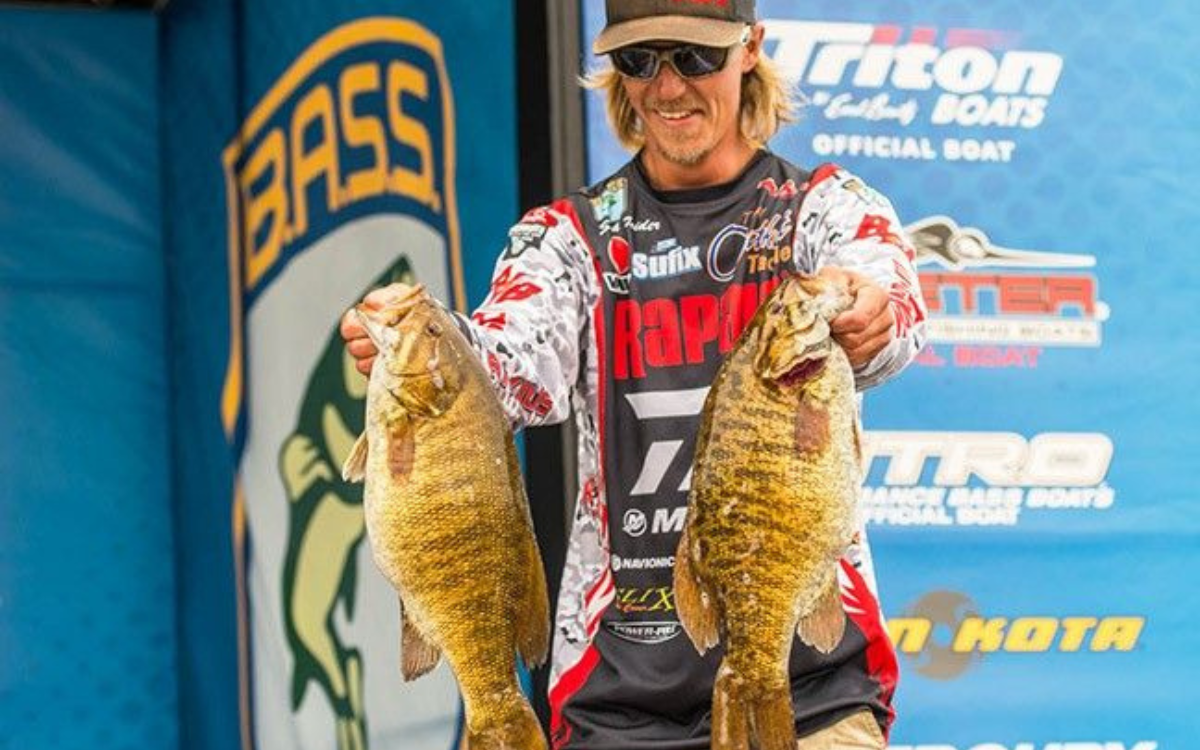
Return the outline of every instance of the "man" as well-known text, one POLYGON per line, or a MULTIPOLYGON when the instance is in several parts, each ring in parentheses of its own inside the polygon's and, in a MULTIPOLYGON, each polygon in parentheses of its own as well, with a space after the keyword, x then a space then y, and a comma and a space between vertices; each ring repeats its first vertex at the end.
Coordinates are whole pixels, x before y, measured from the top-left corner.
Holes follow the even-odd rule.
MULTIPOLYGON (((610 56, 613 69, 595 75, 589 84, 604 91, 615 133, 637 156, 615 174, 586 190, 530 212, 511 230, 487 299, 463 326, 492 374, 498 395, 516 427, 561 422, 573 409, 578 427, 580 492, 557 614, 550 694, 554 748, 661 748, 668 750, 708 747, 712 688, 719 652, 699 657, 673 613, 672 558, 682 526, 700 405, 723 356, 781 275, 795 270, 844 277, 855 295, 854 307, 832 321, 833 336, 849 354, 860 390, 876 385, 900 372, 921 347, 925 312, 915 281, 911 251, 889 202, 842 169, 827 164, 809 174, 761 148, 790 114, 787 91, 762 51, 763 26, 755 21, 754 0, 607 0, 607 25, 595 41, 593 52, 610 56)), ((827 656, 795 640, 790 664, 799 748, 884 748, 896 675, 896 661, 881 624, 865 538, 843 560, 840 578, 849 623, 843 643, 827 656)), ((345 316, 341 330, 361 372, 368 373, 375 351, 352 315, 345 316)), ((369 294, 365 304, 379 307, 404 290, 392 286, 369 294)))

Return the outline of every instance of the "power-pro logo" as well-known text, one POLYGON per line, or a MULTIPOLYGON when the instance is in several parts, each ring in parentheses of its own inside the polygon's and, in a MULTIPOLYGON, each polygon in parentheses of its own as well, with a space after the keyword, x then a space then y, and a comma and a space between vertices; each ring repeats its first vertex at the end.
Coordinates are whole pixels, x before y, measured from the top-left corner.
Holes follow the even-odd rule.
POLYGON ((997 132, 1018 134, 1042 125, 1065 64, 1061 56, 1050 51, 1019 49, 1017 33, 983 29, 771 19, 767 23, 767 48, 784 74, 798 81, 827 128, 812 136, 813 152, 823 156, 847 155, 891 159, 1009 162, 1014 158, 1018 144, 1016 136, 995 137, 997 132), (926 137, 905 131, 914 126, 953 128, 960 134, 953 137, 926 137), (838 126, 855 121, 874 124, 869 132, 838 126), (987 128, 982 138, 971 132, 987 128))

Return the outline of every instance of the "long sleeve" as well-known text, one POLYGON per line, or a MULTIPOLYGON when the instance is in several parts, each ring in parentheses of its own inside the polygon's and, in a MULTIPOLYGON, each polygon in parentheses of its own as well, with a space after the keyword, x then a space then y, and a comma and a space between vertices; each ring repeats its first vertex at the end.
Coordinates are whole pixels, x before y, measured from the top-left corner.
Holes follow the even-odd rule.
POLYGON ((598 295, 591 257, 573 219, 573 207, 565 200, 531 211, 509 231, 508 241, 495 266, 489 295, 469 318, 460 318, 466 333, 490 373, 497 394, 514 428, 558 423, 566 419, 570 411, 572 389, 576 386, 581 366, 580 340, 598 295))
POLYGON ((924 344, 926 312, 913 262, 915 253, 890 202, 849 172, 833 165, 826 165, 813 172, 807 194, 800 208, 801 220, 796 236, 796 255, 812 273, 826 266, 836 266, 861 273, 887 291, 895 323, 894 338, 879 354, 855 372, 856 386, 860 391, 880 384, 897 374, 917 355, 924 344))

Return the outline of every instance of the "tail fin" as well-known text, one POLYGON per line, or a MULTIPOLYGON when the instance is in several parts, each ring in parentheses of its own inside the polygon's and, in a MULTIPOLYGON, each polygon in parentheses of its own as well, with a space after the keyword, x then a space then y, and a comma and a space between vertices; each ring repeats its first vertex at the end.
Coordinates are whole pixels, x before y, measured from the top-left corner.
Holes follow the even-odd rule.
POLYGON ((719 671, 714 687, 711 750, 795 750, 797 744, 790 690, 786 679, 777 687, 764 689, 758 686, 749 687, 741 683, 731 669, 723 664, 719 671))
POLYGON ((523 701, 523 708, 504 724, 479 731, 467 730, 465 750, 548 750, 547 741, 537 718, 529 704, 523 701))

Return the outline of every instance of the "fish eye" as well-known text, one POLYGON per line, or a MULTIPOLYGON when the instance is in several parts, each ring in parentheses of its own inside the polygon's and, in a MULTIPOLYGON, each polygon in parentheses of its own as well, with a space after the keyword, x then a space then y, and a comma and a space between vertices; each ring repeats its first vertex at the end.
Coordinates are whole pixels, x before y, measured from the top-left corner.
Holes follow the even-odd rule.
POLYGON ((429 335, 434 336, 440 336, 442 332, 442 328, 435 322, 431 322, 426 325, 426 331, 429 335))

